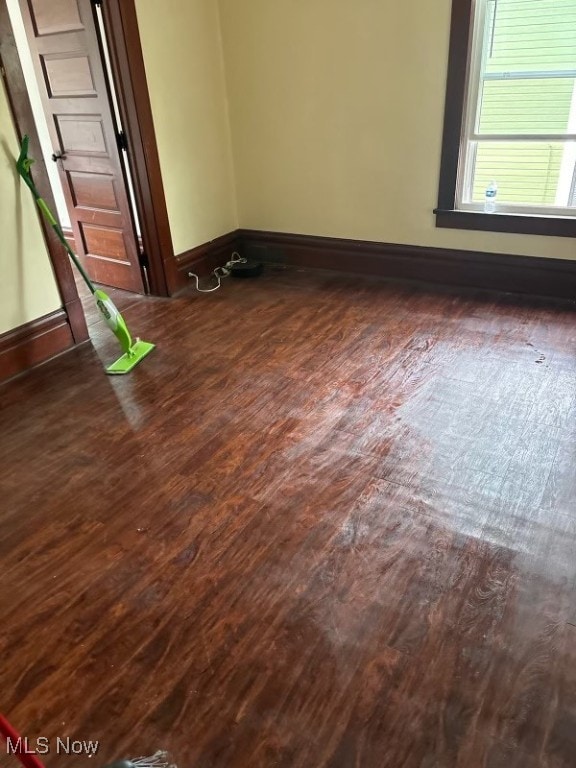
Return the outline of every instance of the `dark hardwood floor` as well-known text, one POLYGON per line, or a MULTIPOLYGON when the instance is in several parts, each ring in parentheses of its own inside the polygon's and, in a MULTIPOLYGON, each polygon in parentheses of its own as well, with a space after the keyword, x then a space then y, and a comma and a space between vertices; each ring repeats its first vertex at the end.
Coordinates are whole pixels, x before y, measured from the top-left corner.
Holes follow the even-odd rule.
MULTIPOLYGON (((157 349, 127 377, 106 378, 101 365, 119 355, 114 340, 102 323, 92 322, 94 345, 75 350, 0 388, 1 482, 0 708, 26 735, 100 740, 97 757, 46 755, 48 768, 99 766, 114 758, 170 748, 179 768, 566 768, 576 765, 576 316, 574 305, 393 284, 320 273, 269 270, 259 280, 227 280, 219 293, 168 300, 115 295, 134 334, 157 343, 157 349)), ((4 754, 1 766, 16 765, 4 754)))

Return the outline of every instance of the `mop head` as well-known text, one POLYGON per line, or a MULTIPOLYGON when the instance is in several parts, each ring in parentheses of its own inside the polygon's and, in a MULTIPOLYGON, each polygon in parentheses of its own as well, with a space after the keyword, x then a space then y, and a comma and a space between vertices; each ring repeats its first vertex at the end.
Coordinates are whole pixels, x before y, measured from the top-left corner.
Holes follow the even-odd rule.
POLYGON ((142 757, 126 760, 119 760, 104 767, 106 768, 176 768, 175 764, 171 762, 168 752, 161 750, 149 757, 142 757))
POLYGON ((106 368, 106 373, 110 375, 122 375, 128 373, 155 348, 154 344, 137 339, 131 346, 129 351, 124 354, 117 360, 106 368))

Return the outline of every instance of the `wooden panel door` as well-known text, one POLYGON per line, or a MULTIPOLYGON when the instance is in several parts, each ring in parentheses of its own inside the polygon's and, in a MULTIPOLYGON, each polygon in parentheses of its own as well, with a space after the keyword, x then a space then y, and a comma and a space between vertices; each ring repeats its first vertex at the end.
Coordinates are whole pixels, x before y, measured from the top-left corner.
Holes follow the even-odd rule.
POLYGON ((138 247, 118 142, 118 133, 114 122, 97 33, 92 0, 19 0, 56 158, 72 222, 77 251, 92 279, 100 283, 137 292, 144 292, 138 247))

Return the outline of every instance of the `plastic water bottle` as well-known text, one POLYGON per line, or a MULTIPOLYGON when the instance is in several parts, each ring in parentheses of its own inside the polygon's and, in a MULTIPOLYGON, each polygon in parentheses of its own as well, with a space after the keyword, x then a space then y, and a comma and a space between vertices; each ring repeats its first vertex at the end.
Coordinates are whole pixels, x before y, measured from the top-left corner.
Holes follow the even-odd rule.
POLYGON ((496 210, 496 198, 498 189, 497 185, 495 181, 491 181, 488 185, 485 192, 484 211, 487 213, 494 213, 496 210))

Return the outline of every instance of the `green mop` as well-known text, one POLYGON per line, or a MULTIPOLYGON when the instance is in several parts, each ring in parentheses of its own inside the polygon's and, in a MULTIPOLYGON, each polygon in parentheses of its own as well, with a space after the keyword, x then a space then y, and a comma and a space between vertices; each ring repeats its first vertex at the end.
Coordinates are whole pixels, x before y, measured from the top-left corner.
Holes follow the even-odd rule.
POLYGON ((39 194, 30 175, 30 167, 35 161, 28 157, 29 136, 25 135, 22 141, 20 154, 17 163, 18 172, 31 191, 41 211, 52 227, 95 299, 97 305, 106 323, 118 340, 123 351, 123 355, 105 369, 108 374, 119 375, 128 373, 147 355, 154 349, 154 344, 137 339, 133 341, 123 317, 107 294, 94 286, 84 268, 66 240, 60 225, 53 215, 43 198, 39 194))

